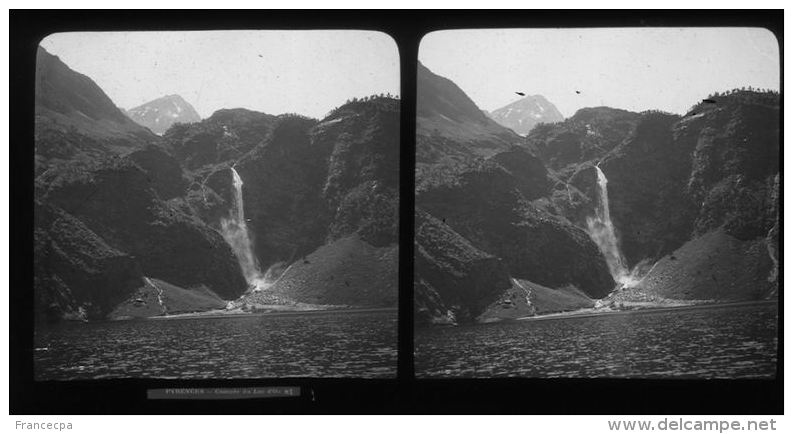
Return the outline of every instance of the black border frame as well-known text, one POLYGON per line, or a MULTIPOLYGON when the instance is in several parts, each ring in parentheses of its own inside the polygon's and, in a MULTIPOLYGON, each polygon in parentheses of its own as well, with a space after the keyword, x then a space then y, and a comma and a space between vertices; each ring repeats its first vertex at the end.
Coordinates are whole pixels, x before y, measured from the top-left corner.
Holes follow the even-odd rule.
MULTIPOLYGON (((783 71, 783 11, 652 10, 636 11, 339 11, 10 11, 10 199, 11 279, 9 291, 10 331, 9 405, 11 414, 725 414, 783 414, 783 314, 780 314, 777 378, 770 380, 481 379, 424 380, 413 377, 413 231, 415 144, 416 65, 420 39, 431 31, 464 28, 647 27, 681 26, 686 27, 745 26, 766 28, 776 35, 780 48, 780 78, 783 71), (49 33, 70 31, 149 30, 208 30, 213 29, 352 29, 382 31, 392 36, 399 48, 401 73, 400 242, 398 377, 392 380, 325 379, 203 380, 102 380, 59 382, 33 382, 32 357, 33 350, 32 238, 34 79, 36 46, 49 33), (293 384, 302 387, 302 397, 230 401, 176 401, 146 400, 146 389, 156 387, 242 387, 293 384)), ((780 304, 784 306, 784 291, 780 291, 780 304)), ((780 287, 785 282, 780 269, 780 287)), ((782 80, 779 93, 784 97, 782 80)))

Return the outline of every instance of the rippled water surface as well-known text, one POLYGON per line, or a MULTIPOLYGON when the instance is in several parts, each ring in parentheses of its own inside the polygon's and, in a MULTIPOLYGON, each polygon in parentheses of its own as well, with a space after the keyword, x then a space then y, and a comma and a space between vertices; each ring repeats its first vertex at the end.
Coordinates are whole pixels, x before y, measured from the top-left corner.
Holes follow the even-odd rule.
POLYGON ((649 311, 575 318, 534 320, 458 327, 440 327, 416 330, 416 376, 421 377, 551 377, 720 378, 772 378, 775 374, 777 358, 777 303, 736 306, 714 307, 653 312, 649 311))
POLYGON ((397 313, 392 312, 333 312, 235 317, 127 321, 65 324, 51 329, 37 331, 34 364, 37 380, 52 380, 111 378, 231 378, 296 377, 395 377, 397 361, 397 313))

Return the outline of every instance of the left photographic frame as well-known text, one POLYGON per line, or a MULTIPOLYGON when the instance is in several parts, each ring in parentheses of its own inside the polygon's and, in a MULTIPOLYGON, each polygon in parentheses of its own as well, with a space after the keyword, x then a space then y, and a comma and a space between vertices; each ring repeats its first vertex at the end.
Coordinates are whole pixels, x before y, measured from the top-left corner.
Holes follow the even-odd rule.
POLYGON ((396 378, 397 342, 400 125, 400 76, 398 47, 386 33, 354 30, 248 30, 244 31, 90 32, 54 33, 41 40, 36 57, 35 100, 33 369, 35 380, 335 378, 396 378))

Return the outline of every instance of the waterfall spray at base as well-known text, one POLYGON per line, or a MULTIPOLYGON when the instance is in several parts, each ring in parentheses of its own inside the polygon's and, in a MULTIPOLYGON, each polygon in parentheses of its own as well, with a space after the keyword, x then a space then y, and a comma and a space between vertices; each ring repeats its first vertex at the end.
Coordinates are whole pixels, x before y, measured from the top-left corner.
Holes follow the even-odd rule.
POLYGON ((223 237, 231 247, 239 263, 249 287, 254 291, 266 289, 272 284, 261 271, 259 263, 253 252, 253 247, 245 219, 242 192, 243 182, 237 171, 232 166, 233 184, 235 191, 233 207, 228 218, 221 219, 221 228, 223 237))
POLYGON ((599 167, 595 166, 597 173, 599 198, 594 217, 587 217, 587 226, 589 235, 599 248, 606 260, 610 273, 616 282, 622 287, 628 287, 637 283, 641 280, 626 267, 624 258, 621 252, 610 215, 607 185, 608 181, 605 175, 599 167))

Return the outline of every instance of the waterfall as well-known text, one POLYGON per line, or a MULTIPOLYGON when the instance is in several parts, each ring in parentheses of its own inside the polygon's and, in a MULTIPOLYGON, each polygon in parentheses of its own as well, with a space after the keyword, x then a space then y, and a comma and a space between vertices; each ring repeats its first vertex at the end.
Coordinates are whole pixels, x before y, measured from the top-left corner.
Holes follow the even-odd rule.
POLYGON ((269 285, 261 271, 259 263, 253 251, 253 246, 248 229, 244 213, 244 207, 242 189, 244 183, 235 168, 231 167, 233 178, 233 185, 235 190, 233 207, 230 212, 229 218, 221 219, 221 224, 222 234, 227 243, 230 245, 234 253, 237 258, 246 280, 250 287, 255 291, 266 289, 269 285))
POLYGON ((596 168, 598 180, 599 202, 596 208, 594 217, 587 217, 586 221, 589 235, 599 248, 605 258, 611 274, 615 281, 623 287, 636 283, 636 279, 628 269, 625 264, 625 260, 620 250, 613 223, 611 219, 609 207, 608 191, 607 187, 608 181, 602 170, 596 164, 596 168))
POLYGON ((158 293, 157 298, 158 296, 158 302, 163 314, 167 314, 167 307, 163 300, 163 290, 157 285, 148 277, 142 277, 148 285, 155 289, 158 293))

